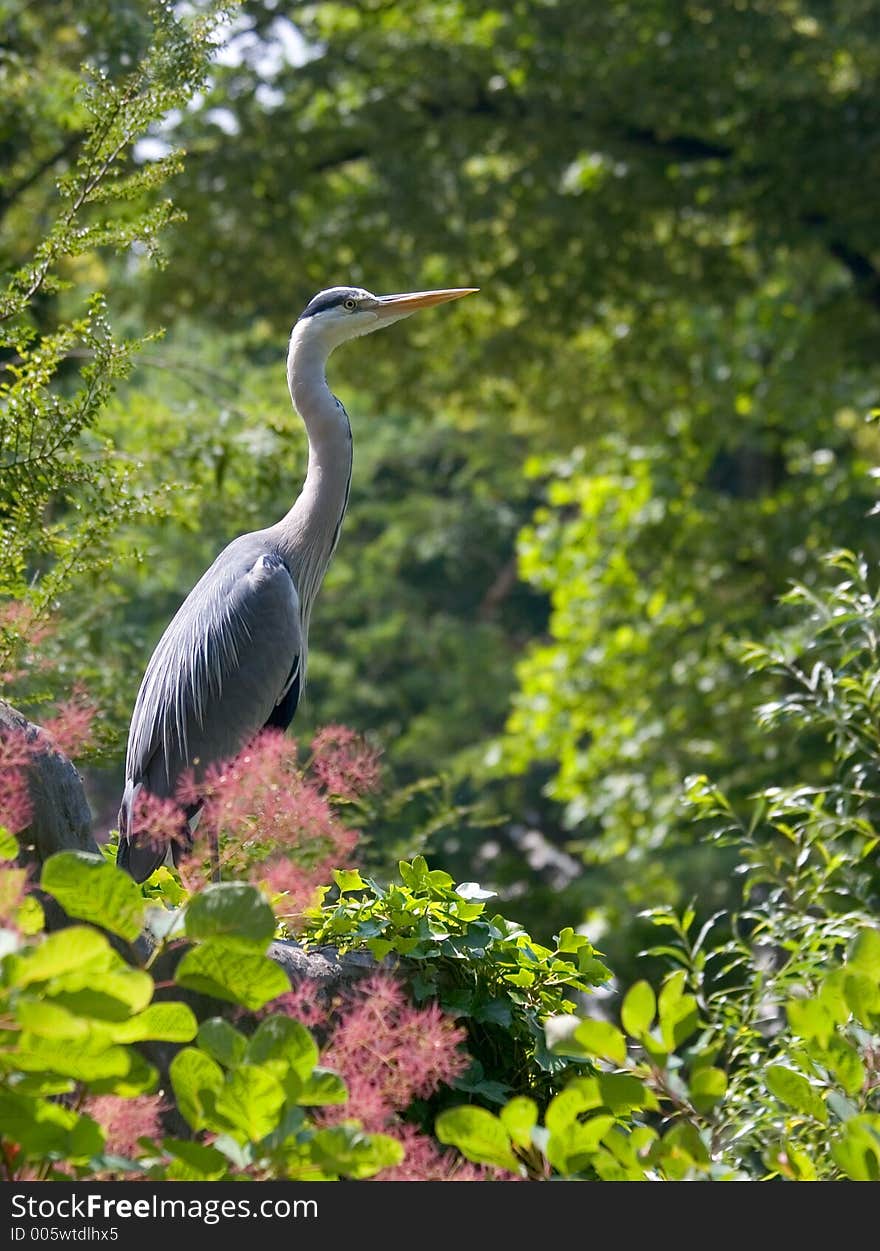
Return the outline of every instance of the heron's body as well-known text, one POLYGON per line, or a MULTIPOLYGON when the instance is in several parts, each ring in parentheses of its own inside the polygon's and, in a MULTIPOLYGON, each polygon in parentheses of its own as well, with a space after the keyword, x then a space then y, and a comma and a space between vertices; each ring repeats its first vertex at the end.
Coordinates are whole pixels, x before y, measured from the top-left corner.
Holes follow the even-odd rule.
POLYGON ((191 768, 197 782, 211 764, 232 757, 263 727, 288 728, 305 683, 310 615, 315 598, 337 544, 348 501, 352 467, 352 435, 347 413, 326 385, 325 366, 330 352, 342 342, 394 322, 419 308, 466 294, 468 289, 379 298, 355 288, 335 288, 315 296, 293 329, 288 359, 288 382, 293 403, 305 423, 309 446, 308 470, 302 490, 289 512, 276 525, 236 538, 225 548, 189 594, 164 633, 148 664, 133 711, 127 750, 125 789, 119 815, 120 845, 118 863, 142 881, 164 860, 166 849, 150 843, 149 832, 135 829, 135 803, 141 788, 158 797, 173 797, 182 773, 191 768))

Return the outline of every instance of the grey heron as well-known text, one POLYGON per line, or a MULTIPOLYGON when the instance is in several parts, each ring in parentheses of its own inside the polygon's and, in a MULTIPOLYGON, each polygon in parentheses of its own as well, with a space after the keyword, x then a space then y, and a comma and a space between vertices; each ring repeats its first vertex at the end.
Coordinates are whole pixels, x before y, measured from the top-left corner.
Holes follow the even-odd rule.
MULTIPOLYGON (((352 435, 348 414, 327 385, 325 369, 329 354, 342 343, 390 325, 418 310, 469 295, 476 288, 460 288, 381 296, 347 285, 322 291, 310 301, 292 329, 286 371, 292 401, 306 428, 309 459, 303 488, 288 513, 273 526, 237 537, 221 552, 184 601, 163 634, 147 666, 134 707, 127 744, 124 792, 120 807, 118 863, 137 881, 144 881, 165 859, 167 848, 150 841, 150 831, 136 829, 136 800, 142 789, 159 798, 173 797, 182 773, 193 768, 197 780, 211 764, 234 756, 264 727, 288 728, 305 683, 309 624, 314 601, 336 547, 348 502, 352 468, 352 435)), ((175 862, 180 859, 180 846, 173 847, 175 862)))

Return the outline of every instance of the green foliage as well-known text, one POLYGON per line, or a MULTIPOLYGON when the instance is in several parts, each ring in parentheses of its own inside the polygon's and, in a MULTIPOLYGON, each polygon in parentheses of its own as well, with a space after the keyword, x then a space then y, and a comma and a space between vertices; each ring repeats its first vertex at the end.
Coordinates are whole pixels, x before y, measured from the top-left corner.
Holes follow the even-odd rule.
MULTIPOLYGON (((148 36, 138 30, 138 57, 121 56, 113 63, 93 46, 75 96, 67 100, 68 117, 57 111, 56 83, 29 105, 49 120, 55 137, 42 136, 29 152, 15 125, 9 140, 17 159, 4 195, 0 194, 0 258, 16 256, 0 282, 0 355, 5 376, 0 378, 0 510, 5 518, 0 546, 0 597, 13 597, 30 609, 25 618, 11 617, 0 638, 0 659, 20 658, 24 642, 22 619, 31 624, 54 608, 73 583, 108 566, 112 534, 136 516, 155 516, 161 499, 143 492, 136 471, 100 431, 100 416, 115 386, 130 372, 134 354, 150 336, 119 338, 112 329, 103 296, 80 288, 70 298, 59 296, 75 285, 70 276, 102 252, 138 249, 155 254, 159 236, 174 216, 170 201, 161 199, 158 191, 181 165, 176 153, 157 162, 142 163, 135 154, 135 143, 172 108, 183 106, 206 76, 216 15, 211 9, 189 22, 161 3, 141 9, 148 36), (41 209, 42 237, 32 238, 31 218, 17 214, 24 205, 41 209), (57 195, 49 196, 43 190, 44 175, 58 162, 57 195), (39 154, 40 139, 62 146, 44 161, 39 154), (8 237, 11 222, 20 234, 8 237)), ((37 59, 39 21, 24 13, 8 18, 21 42, 11 61, 15 72, 4 76, 1 109, 6 110, 29 72, 24 47, 37 59)), ((68 75, 61 75, 61 88, 74 87, 68 75)), ((53 43, 52 19, 43 33, 53 43)), ((53 14, 63 32, 65 15, 53 14)))
POLYGON ((311 945, 331 944, 339 950, 366 949, 378 959, 398 958, 418 1001, 430 997, 468 1026, 469 1048, 476 1062, 459 1087, 497 1103, 509 1089, 546 1092, 565 1065, 544 1046, 543 1024, 552 1014, 574 1011, 574 996, 590 992, 612 976, 587 939, 569 928, 560 933, 552 949, 536 942, 518 925, 499 915, 487 915, 486 902, 493 894, 469 882, 455 887, 449 873, 429 869, 424 857, 399 864, 400 882, 383 885, 352 871, 336 874, 337 898, 309 912, 303 938, 311 945))
MULTIPOLYGON (((132 919, 143 912, 144 898, 139 888, 111 862, 77 853, 61 853, 46 861, 40 885, 73 915, 91 923, 29 938, 4 929, 0 975, 0 1144, 8 1178, 139 1175, 157 1180, 273 1178, 329 1180, 341 1177, 363 1179, 401 1162, 404 1147, 384 1134, 365 1134, 355 1119, 329 1127, 316 1123, 309 1109, 346 1104, 349 1095, 341 1077, 320 1064, 319 1047, 305 1026, 285 1015, 265 1015, 247 1035, 219 1016, 199 1022, 188 1004, 170 998, 154 999, 154 976, 117 952, 97 926, 129 940, 139 935, 132 919), (137 1045, 157 1042, 181 1044, 170 1065, 170 1090, 178 1111, 196 1136, 194 1140, 142 1138, 136 1159, 121 1159, 107 1147, 96 1099, 112 1094, 121 1103, 154 1091, 160 1075, 137 1045), (206 1132, 214 1136, 211 1146, 198 1139, 206 1132)), ((251 1011, 290 988, 287 976, 264 953, 276 925, 267 934, 265 921, 272 911, 254 886, 223 882, 188 898, 179 943, 188 947, 176 968, 175 983, 251 1011)), ((161 946, 151 952, 150 965, 160 957, 161 946)))

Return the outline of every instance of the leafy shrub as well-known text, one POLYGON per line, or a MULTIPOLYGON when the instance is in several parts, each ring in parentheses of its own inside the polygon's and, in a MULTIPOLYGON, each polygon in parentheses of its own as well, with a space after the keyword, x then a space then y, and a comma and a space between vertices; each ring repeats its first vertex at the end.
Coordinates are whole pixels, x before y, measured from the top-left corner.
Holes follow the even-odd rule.
POLYGON ((610 1179, 880 1179, 880 936, 877 927, 878 767, 880 763, 878 652, 880 601, 863 560, 839 552, 828 561, 844 577, 820 594, 796 586, 787 599, 800 610, 798 622, 768 644, 745 649, 748 664, 783 675, 786 693, 760 710, 759 721, 770 734, 813 734, 824 747, 825 765, 810 785, 762 790, 744 817, 704 778, 693 778, 688 794, 692 815, 706 823, 711 836, 737 849, 744 886, 743 908, 731 918, 720 913, 698 924, 694 907, 681 916, 656 908, 649 918, 672 935, 648 953, 676 964, 657 995, 645 980, 629 988, 620 1007, 621 1028, 606 1021, 563 1016, 548 1025, 548 1044, 559 1054, 591 1059, 600 1071, 568 1082, 550 1102, 542 1118, 535 1102, 515 1097, 496 1116, 482 1108, 444 1110, 437 1122, 438 1136, 476 1161, 527 1169, 532 1176, 558 1175, 610 1179))

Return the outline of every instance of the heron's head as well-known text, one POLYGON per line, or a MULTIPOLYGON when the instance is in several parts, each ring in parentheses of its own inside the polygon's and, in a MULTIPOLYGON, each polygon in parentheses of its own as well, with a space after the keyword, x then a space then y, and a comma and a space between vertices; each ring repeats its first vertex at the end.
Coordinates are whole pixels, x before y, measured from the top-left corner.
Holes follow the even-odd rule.
POLYGON ((360 288, 339 286, 320 292, 307 305, 294 327, 294 333, 320 344, 329 352, 342 343, 382 328, 408 316, 420 309, 460 298, 477 290, 473 288, 448 289, 382 296, 378 296, 360 288))

